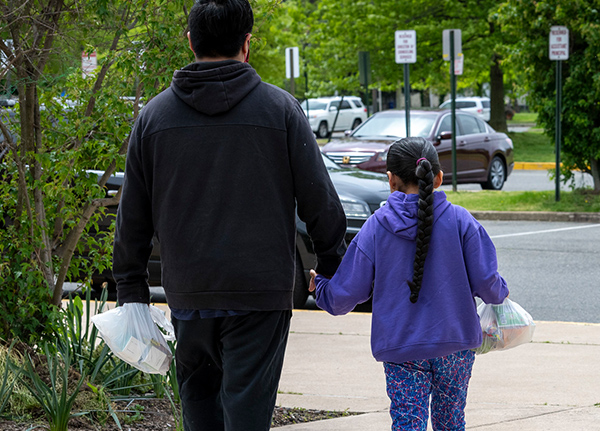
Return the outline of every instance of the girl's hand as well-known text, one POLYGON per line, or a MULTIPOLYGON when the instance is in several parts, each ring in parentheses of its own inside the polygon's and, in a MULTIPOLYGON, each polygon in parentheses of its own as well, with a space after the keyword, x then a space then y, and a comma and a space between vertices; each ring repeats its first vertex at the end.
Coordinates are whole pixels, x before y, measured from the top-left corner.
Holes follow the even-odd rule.
POLYGON ((311 278, 309 284, 309 289, 308 287, 309 292, 314 292, 316 288, 315 282, 315 278, 317 274, 312 268, 310 271, 310 274, 311 278))

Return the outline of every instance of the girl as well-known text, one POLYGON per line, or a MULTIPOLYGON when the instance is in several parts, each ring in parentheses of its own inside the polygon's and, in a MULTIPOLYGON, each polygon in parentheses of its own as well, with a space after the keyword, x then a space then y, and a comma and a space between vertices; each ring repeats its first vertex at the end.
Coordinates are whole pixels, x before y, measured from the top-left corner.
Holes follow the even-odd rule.
POLYGON ((375 359, 383 362, 394 430, 426 430, 431 396, 431 419, 434 430, 465 430, 464 412, 468 384, 474 359, 473 349, 482 344, 482 333, 476 309, 475 295, 487 303, 500 304, 508 294, 506 282, 498 273, 495 247, 483 227, 464 208, 450 204, 443 192, 432 192, 442 184, 443 176, 435 147, 423 138, 405 138, 394 143, 388 151, 387 168, 391 192, 387 204, 370 217, 352 242, 335 276, 330 280, 312 271, 310 291, 316 289, 316 302, 319 307, 334 315, 346 314, 356 306, 372 297, 372 324, 371 347, 375 359))

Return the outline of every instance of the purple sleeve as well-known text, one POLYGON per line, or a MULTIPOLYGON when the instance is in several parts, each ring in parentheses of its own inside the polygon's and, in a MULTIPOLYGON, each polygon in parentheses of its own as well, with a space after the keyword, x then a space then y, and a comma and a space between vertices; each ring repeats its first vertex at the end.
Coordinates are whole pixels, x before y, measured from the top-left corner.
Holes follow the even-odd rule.
POLYGON ((322 309, 333 315, 343 315, 353 310, 355 306, 368 300, 372 294, 372 288, 374 277, 374 267, 373 263, 365 253, 357 246, 357 242, 353 241, 350 245, 343 259, 341 264, 332 279, 330 279, 318 274, 315 280, 316 288, 316 303, 322 309))
POLYGON ((476 232, 467 239, 464 245, 464 254, 467 272, 471 288, 474 296, 480 297, 485 303, 498 304, 502 303, 509 293, 506 282, 498 272, 496 250, 492 241, 483 227, 479 226, 476 232))

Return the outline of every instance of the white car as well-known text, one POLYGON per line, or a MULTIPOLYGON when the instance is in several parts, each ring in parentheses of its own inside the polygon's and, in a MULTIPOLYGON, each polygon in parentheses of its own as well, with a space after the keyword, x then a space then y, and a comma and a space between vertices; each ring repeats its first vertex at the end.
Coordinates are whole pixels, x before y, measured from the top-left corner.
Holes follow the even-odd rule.
POLYGON ((333 131, 340 131, 353 130, 359 125, 367 119, 367 109, 364 105, 359 97, 353 96, 344 96, 343 101, 341 97, 326 97, 310 99, 306 100, 301 103, 302 108, 307 116, 312 129, 319 138, 325 138, 333 131), (334 122, 335 120, 335 130, 333 130, 334 122))
MULTIPOLYGON (((487 122, 490 120, 490 99, 486 97, 458 97, 455 99, 456 103, 456 108, 473 114, 477 116, 483 120, 487 122)), ((447 100, 439 106, 442 109, 451 109, 451 100, 447 100)))

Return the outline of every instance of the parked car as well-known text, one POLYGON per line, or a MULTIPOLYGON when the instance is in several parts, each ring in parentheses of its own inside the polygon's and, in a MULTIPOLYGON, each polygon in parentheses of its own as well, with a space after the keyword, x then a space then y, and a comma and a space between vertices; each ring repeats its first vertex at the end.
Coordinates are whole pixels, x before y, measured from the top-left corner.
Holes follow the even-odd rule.
MULTIPOLYGON (((369 216, 376 210, 384 205, 390 192, 386 175, 354 169, 342 168, 323 154, 323 160, 342 203, 347 219, 346 241, 350 242, 360 229, 369 216)), ((294 307, 299 307, 304 305, 308 297, 308 283, 310 279, 309 270, 315 267, 316 258, 305 224, 296 216, 297 234, 296 269, 294 295, 294 307)), ((161 286, 160 243, 155 239, 148 266, 150 286, 161 286)), ((111 291, 116 287, 110 270, 102 273, 93 275, 93 288, 99 291, 105 283, 111 291)), ((107 194, 113 194, 121 185, 123 181, 123 172, 111 177, 107 185, 107 194)), ((110 207, 108 216, 101 222, 101 228, 107 229, 116 214, 116 207, 110 207)), ((88 171, 97 175, 103 175, 101 171, 88 171)), ((259 233, 256 241, 260 241, 259 233)))
MULTIPOLYGON (((514 166, 513 143, 506 134, 497 132, 486 123, 474 115, 457 111, 456 137, 457 183, 480 183, 483 189, 500 190, 514 166)), ((405 114, 404 110, 389 110, 376 113, 358 128, 347 135, 345 139, 333 141, 325 145, 322 149, 331 159, 345 167, 353 167, 376 172, 386 172, 387 151, 393 142, 406 136, 405 114)), ((451 112, 447 110, 435 111, 410 110, 411 135, 423 137, 431 142, 437 149, 444 174, 444 184, 452 183, 452 127, 451 112)))
MULTIPOLYGON (((476 115, 484 121, 489 122, 490 118, 490 99, 486 97, 459 97, 455 99, 456 109, 476 115)), ((451 100, 447 100, 440 105, 440 109, 451 109, 451 100)))
POLYGON ((304 100, 301 105, 308 118, 312 129, 319 138, 325 138, 333 131, 344 131, 355 128, 367 119, 367 109, 363 104, 360 98, 355 96, 344 96, 343 101, 341 97, 327 97, 304 100), (335 121, 335 130, 333 128, 335 121))
POLYGON ((10 108, 15 106, 16 104, 16 100, 12 99, 10 99, 0 98, 0 108, 10 108))

